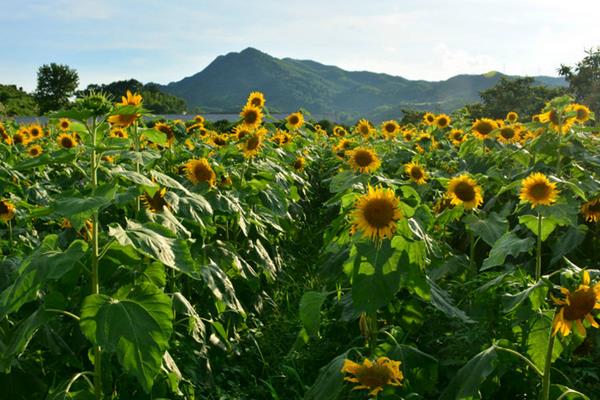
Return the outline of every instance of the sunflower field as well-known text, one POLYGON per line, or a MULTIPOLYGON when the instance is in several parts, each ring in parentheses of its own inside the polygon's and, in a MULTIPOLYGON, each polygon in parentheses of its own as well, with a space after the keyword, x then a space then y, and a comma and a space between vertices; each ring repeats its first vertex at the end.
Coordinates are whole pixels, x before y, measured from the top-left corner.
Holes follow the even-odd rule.
POLYGON ((425 114, 421 123, 404 125, 392 119, 377 126, 363 119, 354 126, 320 126, 302 109, 279 121, 270 115, 263 93, 251 93, 238 121, 220 129, 199 115, 187 122, 153 117, 144 109, 142 96, 128 92, 117 104, 96 92, 77 100, 72 108, 50 114, 47 124, 20 125, 8 119, 0 124, 0 397, 8 399, 474 399, 598 399, 600 391, 600 256, 600 139, 591 110, 567 97, 556 98, 531 119, 510 112, 504 120, 472 119, 465 113, 425 114))

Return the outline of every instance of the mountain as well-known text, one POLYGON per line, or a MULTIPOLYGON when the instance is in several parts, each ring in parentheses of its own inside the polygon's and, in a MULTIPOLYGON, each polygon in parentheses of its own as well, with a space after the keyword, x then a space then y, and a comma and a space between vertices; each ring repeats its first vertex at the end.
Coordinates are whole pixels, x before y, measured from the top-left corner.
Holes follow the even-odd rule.
MULTIPOLYGON (((479 92, 495 85, 504 75, 495 71, 480 75, 458 75, 444 81, 435 82, 420 80, 411 80, 387 74, 362 71, 348 71, 309 60, 299 60, 288 58, 278 59, 253 48, 248 48, 238 53, 234 52, 218 57, 202 71, 194 75, 161 87, 163 91, 184 99, 190 109, 196 108, 204 112, 239 112, 250 92, 259 90, 265 94, 267 105, 272 112, 288 113, 303 108, 316 117, 344 121, 351 121, 362 116, 377 121, 391 117, 399 117, 401 107, 442 112, 449 112, 466 104, 479 101, 479 92)), ((535 77, 539 85, 556 86, 566 86, 563 78, 535 77)))

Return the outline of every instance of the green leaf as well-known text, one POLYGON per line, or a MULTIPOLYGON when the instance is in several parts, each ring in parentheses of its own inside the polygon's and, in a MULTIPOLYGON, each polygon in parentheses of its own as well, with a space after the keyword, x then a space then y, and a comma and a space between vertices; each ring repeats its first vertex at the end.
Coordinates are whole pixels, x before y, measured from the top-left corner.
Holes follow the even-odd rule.
POLYGON ((508 231, 509 224, 507 219, 492 211, 485 219, 481 219, 473 214, 466 215, 463 220, 475 234, 487 243, 488 245, 493 246, 500 237, 508 231))
POLYGON ((226 305, 226 306, 244 316, 246 315, 244 310, 236 295, 233 285, 225 273, 215 264, 212 260, 210 264, 202 266, 200 270, 200 274, 216 300, 226 305))
MULTIPOLYGON (((527 340, 527 353, 538 368, 543 371, 545 364, 548 341, 550 337, 553 319, 552 318, 553 312, 547 311, 543 313, 539 313, 533 317, 532 326, 529 332, 527 340)), ((553 348, 552 357, 553 362, 559 357, 562 352, 563 348, 559 340, 555 340, 553 348)))
MULTIPOLYGON (((559 225, 566 225, 559 220, 552 217, 542 217, 541 232, 541 240, 545 241, 548 237, 555 229, 559 225)), ((533 232, 535 236, 538 236, 538 217, 531 215, 527 215, 519 217, 519 223, 523 224, 533 232)))
POLYGON ((87 120, 93 116, 93 112, 88 110, 74 109, 69 110, 62 110, 54 112, 48 114, 48 118, 53 119, 66 118, 75 120, 79 121, 83 123, 87 123, 87 120))
POLYGON ((589 229, 586 225, 581 224, 576 227, 569 227, 566 232, 556 239, 552 246, 552 258, 549 264, 554 264, 562 259, 562 257, 568 254, 579 247, 584 240, 589 229))
POLYGON ((432 356, 423 352, 417 348, 406 344, 399 344, 388 353, 388 357, 394 360, 401 361, 401 370, 406 379, 410 384, 411 390, 421 394, 431 393, 437 390, 438 372, 438 360, 432 356))
POLYGON ((327 297, 327 293, 310 291, 304 293, 300 301, 299 312, 301 320, 308 334, 312 336, 318 336, 321 317, 321 308, 323 303, 327 297))
POLYGON ((440 400, 475 399, 480 399, 479 387, 491 373, 495 370, 498 359, 494 345, 473 357, 465 366, 460 369, 441 395, 440 400))
POLYGON ((526 289, 513 295, 505 295, 503 299, 503 312, 507 313, 512 311, 518 307, 521 303, 527 299, 531 301, 534 309, 538 308, 543 304, 548 288, 544 281, 540 280, 526 289))
POLYGON ((318 378, 304 396, 304 400, 334 400, 338 398, 344 386, 343 375, 341 371, 345 359, 347 359, 349 350, 335 358, 319 370, 318 378))
POLYGON ((427 280, 431 291, 431 304, 436 308, 444 313, 449 317, 459 319, 466 323, 474 323, 474 321, 467 316, 465 312, 455 306, 453 301, 449 294, 442 289, 434 282, 427 276, 427 280))
POLYGON ((69 163, 75 159, 77 154, 76 152, 68 149, 63 149, 50 153, 44 153, 37 157, 31 158, 26 159, 14 165, 14 170, 21 171, 41 166, 59 164, 65 163, 69 163))
POLYGON ((47 235, 40 247, 24 260, 19 270, 19 274, 13 283, 0 294, 0 319, 11 313, 16 311, 24 304, 35 299, 39 290, 48 280, 57 280, 81 263, 88 248, 87 243, 81 240, 74 240, 64 252, 57 245, 58 235, 47 235))
POLYGON ((198 272, 186 241, 178 238, 169 230, 161 225, 154 223, 147 223, 141 224, 132 220, 127 220, 127 228, 123 229, 119 224, 115 223, 109 225, 109 236, 114 237, 123 246, 131 245, 140 253, 159 261, 169 267, 182 272, 193 278, 198 279, 198 272))
POLYGON ((144 138, 156 144, 163 146, 167 143, 167 138, 166 134, 160 131, 153 129, 149 129, 141 132, 140 133, 144 138))
POLYGON ((353 171, 344 171, 334 176, 331 180, 329 189, 333 193, 337 193, 345 191, 353 186, 357 183, 359 183, 361 179, 360 175, 355 174, 353 171))
POLYGON ((148 282, 135 287, 124 287, 113 297, 97 294, 88 296, 84 301, 81 313, 80 327, 85 336, 93 343, 100 346, 106 351, 116 353, 119 361, 126 372, 136 377, 144 390, 149 393, 153 385, 154 380, 160 371, 163 356, 168 347, 168 343, 172 330, 173 314, 171 308, 171 299, 159 289, 148 282))
POLYGON ((0 358, 0 371, 9 374, 13 359, 24 352, 28 344, 39 328, 45 324, 49 318, 48 314, 41 308, 34 312, 27 318, 19 323, 12 333, 6 347, 1 349, 0 358))
POLYGON ((533 238, 529 237, 522 239, 518 237, 514 231, 504 233, 494 244, 488 256, 484 261, 482 267, 479 269, 482 271, 497 266, 502 265, 508 255, 515 256, 523 252, 530 251, 533 247, 535 241, 533 238))

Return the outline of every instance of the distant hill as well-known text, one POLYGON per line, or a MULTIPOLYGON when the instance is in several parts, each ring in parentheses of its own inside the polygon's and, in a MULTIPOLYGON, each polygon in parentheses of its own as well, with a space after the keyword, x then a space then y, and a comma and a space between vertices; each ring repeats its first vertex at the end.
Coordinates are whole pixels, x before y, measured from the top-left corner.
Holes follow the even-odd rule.
MULTIPOLYGON (((495 71, 480 75, 458 75, 444 81, 435 82, 419 80, 411 80, 386 74, 361 71, 348 71, 309 60, 297 60, 289 58, 278 59, 253 48, 248 48, 238 53, 234 52, 218 57, 202 71, 194 75, 161 87, 163 91, 184 99, 190 109, 198 108, 204 112, 238 112, 250 92, 257 90, 265 93, 269 110, 285 113, 295 111, 302 107, 316 116, 345 121, 352 121, 359 117, 366 117, 376 121, 399 116, 401 107, 442 112, 448 112, 479 100, 479 92, 495 85, 504 75, 495 71)), ((540 85, 553 86, 567 86, 563 78, 543 77, 534 77, 540 85)))

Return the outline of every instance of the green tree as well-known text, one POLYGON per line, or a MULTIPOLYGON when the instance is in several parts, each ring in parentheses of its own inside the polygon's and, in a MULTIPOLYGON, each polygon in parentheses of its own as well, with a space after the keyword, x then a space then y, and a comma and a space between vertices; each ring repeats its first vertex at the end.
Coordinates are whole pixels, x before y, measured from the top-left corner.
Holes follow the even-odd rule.
POLYGON ((16 86, 17 85, 0 85, 0 104, 3 104, 0 108, 0 115, 13 116, 33 116, 38 114, 37 105, 36 101, 32 96, 16 86))
POLYGON ((66 65, 53 63, 43 65, 38 69, 37 78, 37 87, 34 95, 38 103, 41 114, 62 108, 69 104, 69 99, 75 92, 79 83, 79 78, 76 70, 66 65))
POLYGON ((575 97, 578 102, 588 105, 597 116, 600 111, 600 46, 599 48, 587 50, 584 58, 573 67, 562 65, 558 70, 560 75, 565 77, 569 85, 569 90, 575 97))

